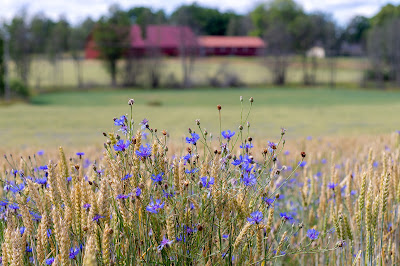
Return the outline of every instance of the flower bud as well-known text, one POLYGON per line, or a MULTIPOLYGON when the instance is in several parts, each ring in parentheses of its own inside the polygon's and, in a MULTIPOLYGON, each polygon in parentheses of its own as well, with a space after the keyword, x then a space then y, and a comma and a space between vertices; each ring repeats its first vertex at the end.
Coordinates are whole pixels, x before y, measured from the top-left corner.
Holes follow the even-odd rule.
POLYGON ((128 105, 132 106, 135 102, 133 98, 132 98, 128 101, 128 105))

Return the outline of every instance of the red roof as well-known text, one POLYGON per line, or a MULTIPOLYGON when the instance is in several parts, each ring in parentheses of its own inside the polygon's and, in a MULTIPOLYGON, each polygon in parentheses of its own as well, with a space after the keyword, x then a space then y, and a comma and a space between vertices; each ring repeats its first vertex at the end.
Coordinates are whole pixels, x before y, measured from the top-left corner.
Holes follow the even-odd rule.
POLYGON ((146 46, 154 46, 162 48, 174 48, 182 46, 180 45, 191 46, 197 46, 197 39, 196 37, 189 27, 183 26, 156 25, 150 25, 146 27, 146 38, 145 42, 146 46))
POLYGON ((145 45, 145 43, 142 37, 141 30, 141 28, 137 25, 132 25, 130 29, 130 42, 132 47, 143 48, 145 45))
POLYGON ((198 39, 199 46, 204 47, 233 47, 231 48, 236 47, 259 48, 263 48, 266 46, 264 41, 260 38, 259 37, 243 36, 199 36, 198 39))

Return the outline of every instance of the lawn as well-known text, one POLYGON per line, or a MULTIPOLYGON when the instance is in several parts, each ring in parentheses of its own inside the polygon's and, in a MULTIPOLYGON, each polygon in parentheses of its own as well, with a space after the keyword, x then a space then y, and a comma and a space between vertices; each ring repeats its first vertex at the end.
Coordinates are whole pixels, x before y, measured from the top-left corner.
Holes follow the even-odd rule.
POLYGON ((101 145, 105 141, 102 132, 113 131, 113 118, 129 112, 128 99, 133 97, 136 102, 134 106, 134 120, 137 124, 144 118, 149 119, 151 128, 166 129, 174 140, 183 141, 189 127, 196 128, 195 119, 201 119, 203 127, 215 135, 219 132, 217 104, 222 104, 222 129, 236 130, 240 122, 241 107, 239 97, 244 96, 243 106, 245 114, 249 107, 248 98, 255 97, 250 122, 254 136, 275 139, 279 137, 281 125, 288 129, 287 138, 330 136, 347 136, 385 134, 399 129, 400 92, 349 90, 339 89, 333 90, 324 88, 316 89, 293 89, 287 88, 265 89, 200 89, 184 91, 180 90, 129 90, 51 93, 35 96, 29 104, 22 103, 0 107, 0 147, 22 148, 27 147, 52 147, 60 145, 71 147, 101 145))
MULTIPOLYGON (((209 85, 209 79, 214 76, 223 69, 224 71, 235 75, 245 84, 252 85, 267 84, 271 84, 272 80, 271 73, 264 65, 262 58, 220 57, 209 57, 205 58, 198 58, 194 63, 192 79, 195 84, 209 85)), ((32 62, 29 83, 33 90, 40 87, 45 89, 63 87, 77 87, 76 66, 72 59, 65 59, 60 61, 54 65, 44 58, 35 58, 32 62)), ((361 81, 364 71, 368 65, 367 60, 362 58, 334 58, 337 65, 335 74, 336 82, 340 84, 352 84, 357 86, 361 81)), ((83 60, 82 65, 83 81, 86 86, 106 86, 110 84, 110 78, 101 60, 83 60)), ((162 66, 161 75, 161 83, 165 85, 171 83, 171 77, 178 81, 182 79, 182 70, 181 63, 179 58, 164 58, 158 63, 162 66)), ((288 68, 287 79, 287 83, 302 83, 302 66, 300 58, 295 57, 291 60, 288 68)), ((331 77, 331 73, 329 63, 327 59, 318 60, 317 77, 317 82, 321 84, 329 84, 331 77)), ((149 85, 146 71, 144 66, 142 66, 143 71, 138 81, 149 85)), ((122 60, 119 64, 120 71, 124 68, 122 60)), ((119 75, 117 79, 121 84, 123 75, 119 75)), ((15 76, 14 68, 12 67, 11 75, 15 76)))

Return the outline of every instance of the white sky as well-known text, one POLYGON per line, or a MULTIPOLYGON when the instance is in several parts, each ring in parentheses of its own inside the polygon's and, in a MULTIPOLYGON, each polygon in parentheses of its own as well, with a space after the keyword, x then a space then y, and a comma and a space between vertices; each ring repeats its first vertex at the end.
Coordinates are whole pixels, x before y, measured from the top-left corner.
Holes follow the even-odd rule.
MULTIPOLYGON (((118 3, 122 8, 126 8, 136 6, 148 6, 156 9, 163 8, 169 13, 182 3, 191 4, 194 0, 0 0, 0 20, 4 19, 8 20, 23 7, 26 7, 30 15, 41 11, 51 18, 56 19, 62 14, 66 16, 70 22, 75 23, 89 16, 95 19, 107 12, 108 8, 111 4, 118 3)), ((308 12, 317 11, 321 11, 331 13, 338 22, 343 25, 349 21, 353 16, 358 15, 370 16, 375 14, 379 11, 380 7, 388 3, 400 4, 400 0, 294 0, 298 3, 308 12)), ((222 12, 230 9, 242 14, 246 13, 253 8, 256 4, 262 2, 259 0, 196 0, 198 4, 221 9, 222 12)))

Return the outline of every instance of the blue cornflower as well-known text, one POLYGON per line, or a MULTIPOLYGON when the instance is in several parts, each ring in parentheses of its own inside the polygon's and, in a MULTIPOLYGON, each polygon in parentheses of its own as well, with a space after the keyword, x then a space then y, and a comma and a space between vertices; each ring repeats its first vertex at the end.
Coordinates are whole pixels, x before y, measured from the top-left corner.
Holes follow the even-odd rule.
POLYGON ((123 126, 125 123, 126 117, 127 116, 123 115, 119 118, 115 118, 114 121, 114 125, 119 126, 123 126))
POLYGON ((317 230, 313 229, 309 229, 307 232, 307 238, 308 236, 311 240, 315 240, 318 239, 319 233, 317 230))
POLYGON ((78 158, 80 158, 86 154, 83 152, 77 152, 76 155, 80 157, 78 158))
POLYGON ((39 150, 37 153, 37 155, 41 156, 44 155, 44 150, 39 150))
POLYGON ((26 229, 26 227, 20 227, 19 229, 21 236, 23 235, 26 229))
POLYGON ((243 160, 243 156, 241 154, 240 157, 235 159, 234 161, 233 159, 232 165, 236 166, 241 164, 243 160))
POLYGON ((379 163, 376 161, 373 162, 373 167, 376 168, 379 166, 379 163))
POLYGON ((245 144, 240 145, 240 148, 243 149, 250 149, 254 147, 254 145, 250 143, 246 143, 248 144, 243 145, 245 144))
POLYGON ((9 208, 15 210, 19 209, 19 207, 17 203, 12 203, 8 205, 9 208))
POLYGON ((327 160, 325 159, 321 159, 321 163, 324 164, 328 163, 327 162, 327 160))
POLYGON ((214 179, 215 178, 211 177, 203 176, 205 177, 201 177, 201 183, 204 188, 209 188, 211 184, 212 186, 214 183, 214 179))
POLYGON ((280 212, 280 216, 286 220, 292 220, 293 218, 291 215, 285 212, 281 213, 280 212))
POLYGON ((277 144, 273 142, 268 141, 268 147, 273 150, 277 149, 277 144))
POLYGON ((186 163, 187 162, 190 160, 191 156, 192 155, 188 153, 188 154, 182 157, 186 163))
POLYGON ((25 186, 25 185, 26 184, 22 183, 18 185, 17 184, 13 185, 11 185, 10 189, 14 194, 19 192, 23 190, 24 190, 25 186))
POLYGON ((131 177, 133 176, 131 174, 127 174, 120 180, 125 180, 130 178, 131 177))
POLYGON ((152 152, 150 145, 148 144, 145 146, 141 145, 139 149, 139 150, 136 151, 136 155, 144 159, 150 157, 151 155, 151 150, 152 152))
POLYGON ((9 203, 9 202, 6 198, 5 200, 1 200, 0 202, 0 206, 4 207, 8 205, 9 203))
POLYGON ((87 157, 84 161, 84 165, 82 166, 85 168, 89 168, 87 167, 91 166, 91 162, 87 157))
POLYGON ((140 196, 142 192, 140 188, 138 187, 137 186, 135 193, 136 197, 139 197, 140 196))
POLYGON ((96 214, 93 218, 92 220, 94 221, 98 221, 100 219, 105 217, 106 216, 102 216, 98 214, 96 214))
POLYGON ((227 131, 224 131, 221 133, 225 140, 226 139, 229 141, 235 134, 235 132, 230 130, 225 130, 227 131))
POLYGON ((186 143, 196 145, 197 142, 200 138, 198 134, 196 133, 191 133, 191 137, 186 137, 186 143))
POLYGON ((30 253, 31 251, 32 253, 32 248, 30 246, 26 246, 26 252, 30 253))
POLYGON ((307 140, 312 140, 312 136, 309 136, 308 135, 307 140))
POLYGON ((257 184, 257 179, 255 175, 253 174, 247 173, 249 172, 244 172, 242 177, 241 180, 245 186, 253 186, 257 184))
POLYGON ((53 258, 55 257, 51 257, 51 258, 46 259, 45 263, 47 264, 45 265, 52 265, 55 259, 53 258))
POLYGON ((39 220, 43 217, 41 215, 30 210, 29 209, 29 213, 33 216, 32 220, 37 221, 41 221, 39 220))
POLYGON ((69 257, 71 259, 75 259, 75 258, 79 253, 80 249, 77 247, 74 249, 72 246, 70 250, 69 257))
POLYGON ((273 204, 274 200, 274 199, 266 197, 262 197, 262 199, 265 203, 269 205, 273 204))
POLYGON ((82 206, 87 210, 91 207, 91 206, 92 205, 87 203, 82 206))
POLYGON ((165 247, 167 247, 173 243, 173 240, 169 240, 164 236, 166 235, 164 235, 162 240, 159 246, 158 247, 158 251, 160 251, 165 247))
POLYGON ((229 238, 229 234, 224 234, 223 233, 222 238, 225 239, 229 238))
POLYGON ((50 238, 50 237, 52 234, 52 230, 51 229, 47 229, 46 233, 48 238, 50 238))
POLYGON ((124 142, 121 138, 114 146, 115 151, 125 151, 126 148, 127 150, 128 146, 129 148, 130 142, 128 139, 125 144, 124 142))
POLYGON ((71 182, 72 181, 72 177, 70 176, 66 178, 67 182, 71 182))
POLYGON ((151 178, 151 179, 153 182, 154 183, 161 183, 163 179, 162 176, 163 178, 164 173, 160 173, 156 175, 153 174, 151 178))
POLYGON ((46 165, 42 165, 44 166, 39 166, 39 170, 47 171, 48 170, 48 166, 46 165))
POLYGON ((301 167, 305 167, 307 163, 306 161, 301 161, 297 164, 301 167))
POLYGON ((148 128, 148 124, 149 120, 145 118, 138 124, 142 126, 141 127, 142 130, 146 128, 147 126, 148 128))
POLYGON ((287 149, 284 153, 284 155, 289 155, 290 153, 287 149))
POLYGON ((251 217, 248 217, 247 220, 251 224, 259 224, 263 219, 263 215, 261 211, 256 211, 252 213, 251 212, 251 217))
POLYGON ((157 201, 152 200, 146 208, 147 211, 151 213, 158 213, 158 211, 164 207, 164 202, 160 202, 162 201, 159 199, 155 200, 157 201))
POLYGON ((198 168, 194 168, 190 170, 185 170, 185 173, 190 174, 192 174, 197 172, 200 170, 198 168))
POLYGON ((328 188, 333 190, 338 186, 337 182, 336 184, 332 182, 328 183, 328 188))
POLYGON ((35 181, 35 183, 42 185, 46 185, 47 182, 47 178, 45 177, 41 178, 37 178, 35 181))
POLYGON ((116 199, 118 200, 119 199, 125 199, 129 197, 129 195, 122 194, 118 194, 120 195, 117 195, 116 199))

